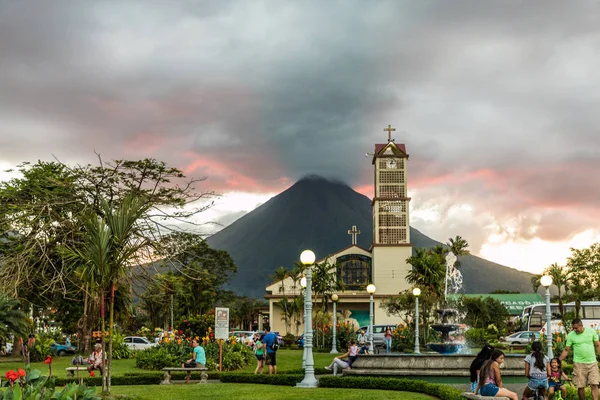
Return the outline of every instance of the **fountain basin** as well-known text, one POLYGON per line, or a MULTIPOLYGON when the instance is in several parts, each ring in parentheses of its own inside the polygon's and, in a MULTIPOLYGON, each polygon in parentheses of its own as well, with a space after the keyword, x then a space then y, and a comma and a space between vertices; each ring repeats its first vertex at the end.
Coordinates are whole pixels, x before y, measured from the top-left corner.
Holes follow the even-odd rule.
POLYGON ((450 354, 454 354, 460 351, 465 346, 464 343, 431 343, 426 346, 431 350, 444 355, 450 354))
MULTIPOLYGON (((359 355, 357 359, 353 364, 351 369, 344 370, 344 374, 366 376, 445 376, 466 377, 470 376, 469 367, 475 356, 474 354, 453 354, 445 355, 432 353, 419 355, 409 354, 390 354, 368 355, 359 355)), ((517 355, 507 354, 501 368, 502 376, 523 376, 523 363, 524 355, 517 355)))

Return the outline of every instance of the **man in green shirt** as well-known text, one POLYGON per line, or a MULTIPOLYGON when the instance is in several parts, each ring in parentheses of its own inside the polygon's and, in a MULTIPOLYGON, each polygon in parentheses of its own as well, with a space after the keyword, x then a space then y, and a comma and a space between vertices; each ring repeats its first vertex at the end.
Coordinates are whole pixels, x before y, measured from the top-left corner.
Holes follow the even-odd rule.
POLYGON ((600 375, 596 358, 596 353, 600 354, 600 344, 598 336, 596 332, 590 328, 584 328, 582 321, 579 319, 573 319, 572 324, 573 330, 568 334, 567 339, 566 346, 559 358, 562 362, 567 356, 573 347, 573 383, 578 389, 578 395, 580 400, 585 400, 585 386, 591 385, 592 400, 598 400, 598 386, 600 382, 600 375))

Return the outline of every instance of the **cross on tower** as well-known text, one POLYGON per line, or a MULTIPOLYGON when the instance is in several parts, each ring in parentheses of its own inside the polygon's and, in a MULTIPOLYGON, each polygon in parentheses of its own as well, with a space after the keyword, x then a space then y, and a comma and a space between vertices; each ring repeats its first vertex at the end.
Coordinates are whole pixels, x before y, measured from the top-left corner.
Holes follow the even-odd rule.
POLYGON ((348 234, 352 236, 352 245, 356 245, 357 237, 357 235, 361 233, 359 229, 358 231, 356 226, 352 226, 352 230, 348 230, 348 234))
POLYGON ((396 131, 396 129, 391 127, 391 125, 388 125, 388 127, 383 129, 383 130, 388 132, 388 142, 392 142, 394 140, 391 137, 391 132, 396 131))

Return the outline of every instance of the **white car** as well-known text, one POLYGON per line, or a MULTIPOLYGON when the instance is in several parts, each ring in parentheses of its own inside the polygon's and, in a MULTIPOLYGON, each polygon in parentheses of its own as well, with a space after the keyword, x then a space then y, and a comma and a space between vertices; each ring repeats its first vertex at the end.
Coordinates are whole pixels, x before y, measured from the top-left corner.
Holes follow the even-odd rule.
POLYGON ((124 338, 124 344, 131 350, 144 350, 151 347, 156 346, 156 343, 153 343, 147 340, 146 338, 142 337, 133 336, 129 336, 124 338))

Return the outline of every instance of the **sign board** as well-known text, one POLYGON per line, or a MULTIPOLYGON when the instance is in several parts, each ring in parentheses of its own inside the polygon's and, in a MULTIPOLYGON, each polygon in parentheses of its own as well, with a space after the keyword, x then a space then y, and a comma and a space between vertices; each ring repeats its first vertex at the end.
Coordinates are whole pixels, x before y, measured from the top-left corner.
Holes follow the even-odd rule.
POLYGON ((227 340, 229 336, 229 308, 220 308, 216 307, 215 310, 215 339, 220 339, 227 340))

